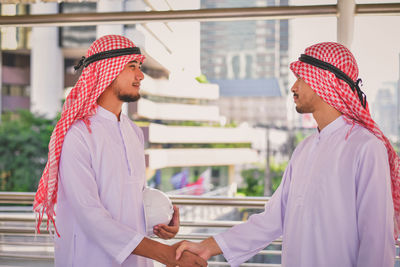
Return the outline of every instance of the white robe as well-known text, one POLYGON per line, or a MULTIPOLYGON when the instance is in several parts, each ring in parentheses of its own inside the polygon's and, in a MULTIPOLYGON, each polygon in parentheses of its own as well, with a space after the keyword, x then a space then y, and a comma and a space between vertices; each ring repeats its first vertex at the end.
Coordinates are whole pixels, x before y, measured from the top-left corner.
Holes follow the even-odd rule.
POLYGON ((248 221, 216 236, 215 239, 221 248, 225 257, 232 266, 237 266, 251 257, 281 235, 283 240, 282 255, 282 267, 393 267, 395 254, 393 218, 393 207, 387 151, 382 142, 361 126, 350 124, 340 117, 320 131, 314 134, 298 145, 285 172, 280 186, 266 205, 264 212, 250 217, 248 221))
POLYGON ((78 121, 73 124, 66 135, 63 145, 59 168, 58 200, 56 210, 56 225, 61 237, 55 237, 55 266, 102 267, 130 266, 141 267, 148 267, 153 266, 152 260, 131 254, 136 247, 146 235, 142 196, 142 191, 145 185, 145 165, 143 135, 140 129, 123 114, 118 122, 115 115, 99 106, 97 113, 90 119, 92 133, 89 133, 83 121, 78 121))

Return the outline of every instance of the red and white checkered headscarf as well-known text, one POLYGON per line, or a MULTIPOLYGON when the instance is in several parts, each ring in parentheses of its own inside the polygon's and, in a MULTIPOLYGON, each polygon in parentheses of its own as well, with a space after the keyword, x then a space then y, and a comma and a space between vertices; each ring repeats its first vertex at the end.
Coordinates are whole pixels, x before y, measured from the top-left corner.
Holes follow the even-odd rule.
MULTIPOLYGON (((48 160, 39 183, 33 206, 34 211, 38 213, 39 217, 36 229, 40 234, 40 225, 45 212, 48 218, 47 225, 48 230, 50 220, 55 227, 54 218, 54 206, 57 200, 58 179, 58 175, 60 155, 65 135, 72 124, 77 120, 82 119, 90 131, 90 123, 89 118, 96 113, 97 107, 97 99, 102 93, 120 73, 128 62, 136 60, 142 62, 145 57, 140 54, 129 54, 95 61, 84 68, 80 77, 75 86, 71 91, 66 100, 63 107, 61 117, 54 129, 52 133, 49 145, 48 160)), ((93 43, 87 51, 86 58, 98 53, 112 50, 136 47, 134 43, 125 37, 117 35, 108 35, 100 38, 93 43)))
MULTIPOLYGON (((326 102, 337 110, 341 112, 348 121, 361 125, 367 129, 383 142, 387 150, 389 160, 391 180, 391 185, 395 216, 394 220, 395 226, 395 239, 399 236, 400 216, 400 160, 398 156, 389 141, 378 127, 369 114, 368 103, 364 109, 357 94, 353 92, 348 84, 342 80, 337 78, 332 72, 310 65, 299 60, 290 64, 290 68, 294 74, 299 76, 326 102)), ((307 48, 304 54, 328 63, 339 69, 343 72, 355 82, 358 77, 358 67, 355 58, 347 48, 340 44, 332 42, 326 42, 313 45, 307 48)))

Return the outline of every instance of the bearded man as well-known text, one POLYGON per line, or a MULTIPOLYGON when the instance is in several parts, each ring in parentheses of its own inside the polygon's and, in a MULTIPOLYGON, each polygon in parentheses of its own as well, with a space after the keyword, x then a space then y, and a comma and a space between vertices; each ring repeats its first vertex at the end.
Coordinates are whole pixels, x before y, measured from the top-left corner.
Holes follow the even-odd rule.
MULTIPOLYGON (((55 266, 119 267, 153 267, 153 259, 170 266, 206 266, 206 261, 190 253, 185 255, 182 260, 175 260, 175 248, 155 241, 146 237, 146 225, 143 204, 143 191, 146 185, 145 172, 144 139, 141 130, 128 117, 121 113, 122 103, 136 101, 140 98, 139 89, 144 76, 141 70, 141 64, 145 58, 131 40, 119 35, 107 35, 96 40, 91 46, 76 68, 84 67, 82 73, 77 83, 68 96, 64 104, 61 117, 54 130, 50 140, 48 161, 39 185, 34 204, 34 210, 39 212, 38 231, 45 212, 49 223, 54 224, 54 208, 57 201, 57 215, 55 227, 57 235, 55 239, 55 266)), ((174 237, 179 228, 179 213, 176 208, 170 225, 157 225, 155 232, 159 237, 166 239, 174 237)))

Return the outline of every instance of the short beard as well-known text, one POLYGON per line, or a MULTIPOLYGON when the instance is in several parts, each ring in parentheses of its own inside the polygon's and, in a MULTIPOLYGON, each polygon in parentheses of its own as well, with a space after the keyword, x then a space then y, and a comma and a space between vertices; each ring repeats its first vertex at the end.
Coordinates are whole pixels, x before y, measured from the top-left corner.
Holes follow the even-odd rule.
POLYGON ((298 113, 301 114, 309 113, 313 113, 313 110, 311 108, 307 107, 300 107, 296 106, 295 108, 298 113))
POLYGON ((123 101, 124 102, 135 102, 139 100, 141 96, 140 95, 140 94, 134 96, 130 95, 124 95, 118 94, 117 96, 119 100, 123 101))
POLYGON ((303 114, 304 112, 302 108, 296 106, 295 108, 298 113, 303 114))

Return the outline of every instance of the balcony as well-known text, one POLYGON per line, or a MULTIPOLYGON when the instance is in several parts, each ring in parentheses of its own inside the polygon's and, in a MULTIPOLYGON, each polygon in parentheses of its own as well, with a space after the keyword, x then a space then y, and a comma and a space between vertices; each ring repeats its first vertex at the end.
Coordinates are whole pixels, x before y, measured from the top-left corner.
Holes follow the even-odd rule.
POLYGON ((30 107, 30 98, 25 96, 2 96, 1 101, 1 106, 2 110, 7 111, 15 111, 19 109, 29 109, 30 107))
POLYGON ((164 97, 183 98, 195 99, 216 100, 219 98, 219 89, 218 85, 214 84, 202 84, 191 78, 189 79, 185 76, 169 80, 161 79, 154 79, 147 75, 146 74, 144 79, 141 83, 141 94, 146 95, 152 95, 164 97))
POLYGON ((161 103, 155 102, 145 99, 141 99, 138 103, 137 112, 138 116, 144 118, 152 120, 180 121, 210 121, 219 122, 220 118, 219 113, 219 108, 216 106, 209 106, 193 105, 185 104, 165 103, 161 103))
POLYGON ((148 155, 149 161, 148 167, 151 169, 157 169, 169 167, 179 167, 202 166, 225 166, 248 163, 253 163, 259 161, 258 155, 256 151, 249 148, 222 148, 218 149, 208 148, 202 149, 147 149, 145 153, 148 155))
POLYGON ((170 126, 152 123, 149 126, 149 142, 154 143, 174 143, 178 144, 187 143, 198 144, 221 143, 252 143, 259 139, 257 136, 257 132, 255 129, 247 127, 230 128, 216 127, 207 127, 185 126, 170 126))
MULTIPOLYGON (((247 127, 228 128, 222 127, 177 126, 166 125, 151 123, 147 127, 142 127, 145 134, 146 142, 150 143, 150 148, 146 149, 147 168, 155 170, 163 168, 174 167, 215 166, 229 166, 233 168, 237 165, 262 162, 263 158, 259 154, 258 150, 260 137, 259 131, 255 129, 247 127), (214 144, 218 147, 210 148, 205 148, 204 145, 214 144), (181 147, 186 145, 186 149, 181 147), (167 147, 160 148, 162 145, 167 147)), ((233 176, 228 179, 233 180, 233 176)))
POLYGON ((2 66, 2 76, 1 74, 2 83, 7 84, 19 85, 23 85, 26 86, 30 84, 30 72, 29 68, 14 67, 8 66, 2 66))

